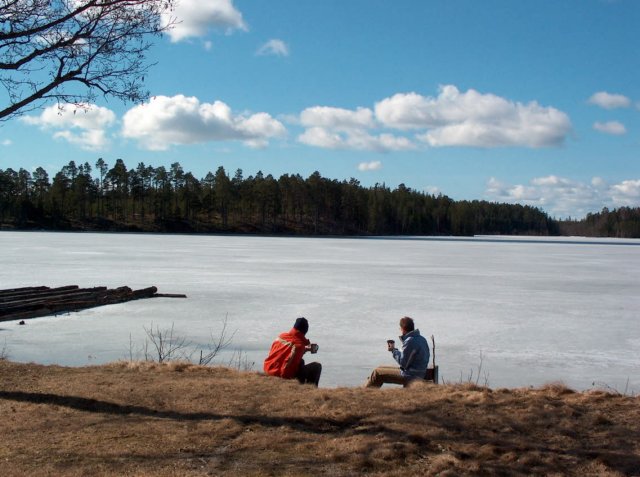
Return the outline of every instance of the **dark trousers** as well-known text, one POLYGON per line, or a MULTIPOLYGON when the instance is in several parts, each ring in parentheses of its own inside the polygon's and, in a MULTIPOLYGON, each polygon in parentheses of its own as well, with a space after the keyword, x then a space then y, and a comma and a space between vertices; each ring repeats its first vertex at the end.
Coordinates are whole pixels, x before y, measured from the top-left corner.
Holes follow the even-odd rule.
POLYGON ((317 387, 318 385, 322 369, 321 363, 314 362, 307 364, 302 360, 299 367, 296 377, 300 383, 305 384, 312 384, 317 387))

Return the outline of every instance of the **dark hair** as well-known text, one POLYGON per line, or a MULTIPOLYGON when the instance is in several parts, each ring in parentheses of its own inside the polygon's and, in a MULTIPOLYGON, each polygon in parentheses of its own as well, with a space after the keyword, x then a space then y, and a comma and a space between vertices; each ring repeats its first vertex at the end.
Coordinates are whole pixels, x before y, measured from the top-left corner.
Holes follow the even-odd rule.
POLYGON ((414 322, 412 318, 406 316, 400 319, 400 326, 405 332, 409 332, 414 330, 415 328, 414 322))
POLYGON ((298 318, 297 318, 294 324, 293 328, 301 332, 302 332, 305 336, 307 332, 309 327, 308 321, 304 317, 300 317, 298 318))

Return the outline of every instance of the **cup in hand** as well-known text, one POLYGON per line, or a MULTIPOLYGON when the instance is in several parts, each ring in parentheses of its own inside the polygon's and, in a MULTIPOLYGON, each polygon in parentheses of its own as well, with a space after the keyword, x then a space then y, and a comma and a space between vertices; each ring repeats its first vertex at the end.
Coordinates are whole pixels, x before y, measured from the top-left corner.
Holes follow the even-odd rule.
POLYGON ((388 350, 391 351, 394 349, 395 349, 395 341, 393 340, 387 340, 388 350))
POLYGON ((319 348, 318 344, 311 344, 310 348, 310 352, 313 354, 317 353, 319 348))

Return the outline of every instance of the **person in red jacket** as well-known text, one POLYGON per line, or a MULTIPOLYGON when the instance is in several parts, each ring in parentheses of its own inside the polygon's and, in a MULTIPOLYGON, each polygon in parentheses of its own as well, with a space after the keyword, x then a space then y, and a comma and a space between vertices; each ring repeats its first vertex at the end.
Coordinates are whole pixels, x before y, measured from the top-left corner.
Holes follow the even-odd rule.
POLYGON ((275 376, 287 379, 297 378, 303 384, 308 383, 318 386, 322 367, 320 363, 316 362, 305 364, 303 357, 304 353, 308 351, 312 353, 316 353, 319 345, 310 343, 306 336, 309 326, 308 322, 305 317, 297 318, 292 329, 288 332, 283 332, 276 338, 272 344, 269 354, 265 360, 263 368, 265 373, 271 376, 275 376))

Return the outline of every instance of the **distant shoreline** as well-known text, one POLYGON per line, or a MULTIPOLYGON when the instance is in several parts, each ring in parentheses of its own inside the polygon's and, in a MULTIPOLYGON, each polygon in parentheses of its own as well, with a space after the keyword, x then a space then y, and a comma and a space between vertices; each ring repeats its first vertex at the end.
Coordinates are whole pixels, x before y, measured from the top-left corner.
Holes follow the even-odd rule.
POLYGON ((336 235, 271 233, 231 232, 220 231, 216 232, 189 232, 138 230, 65 229, 23 228, 11 228, 0 226, 0 232, 41 233, 104 234, 141 235, 200 236, 235 237, 292 238, 360 239, 375 240, 439 241, 475 242, 498 243, 503 242, 537 244, 596 245, 621 245, 640 246, 640 238, 624 238, 601 236, 547 235, 487 235, 481 234, 470 236, 460 235, 336 235))

